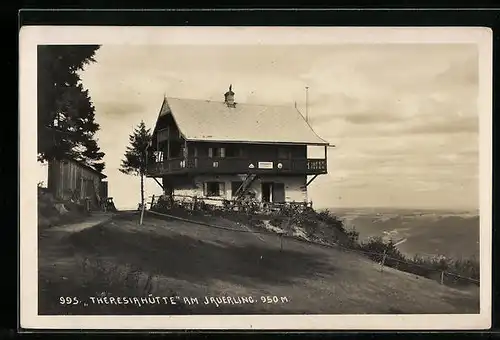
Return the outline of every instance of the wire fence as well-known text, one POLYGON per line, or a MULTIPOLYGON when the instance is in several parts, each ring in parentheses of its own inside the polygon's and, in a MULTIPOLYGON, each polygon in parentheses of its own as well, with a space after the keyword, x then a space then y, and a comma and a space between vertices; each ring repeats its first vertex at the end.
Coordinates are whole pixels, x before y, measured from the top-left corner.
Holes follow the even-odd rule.
POLYGON ((283 239, 293 239, 297 241, 324 247, 336 249, 340 249, 344 251, 355 253, 366 256, 380 264, 380 271, 383 271, 385 267, 389 267, 411 273, 419 272, 414 268, 419 268, 428 272, 434 272, 439 275, 439 280, 441 284, 445 284, 446 278, 454 278, 455 284, 458 279, 472 284, 479 285, 480 280, 462 275, 443 269, 439 269, 402 259, 390 256, 384 251, 383 253, 363 250, 356 247, 347 247, 337 243, 329 243, 316 240, 312 240, 301 237, 280 232, 265 230, 237 229, 226 227, 210 223, 163 213, 150 209, 145 211, 149 214, 204 226, 221 230, 232 232, 258 234, 278 236, 280 240, 280 249, 283 249, 283 239))

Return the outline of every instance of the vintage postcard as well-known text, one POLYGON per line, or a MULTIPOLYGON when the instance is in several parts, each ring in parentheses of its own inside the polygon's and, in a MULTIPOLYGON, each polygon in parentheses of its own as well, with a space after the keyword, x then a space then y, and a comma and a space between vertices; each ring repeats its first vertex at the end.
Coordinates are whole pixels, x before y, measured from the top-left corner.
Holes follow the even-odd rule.
POLYGON ((187 329, 388 330, 489 329, 491 321, 491 191, 492 33, 488 28, 302 27, 132 27, 25 26, 20 31, 20 320, 23 329, 121 329, 180 330, 187 329))

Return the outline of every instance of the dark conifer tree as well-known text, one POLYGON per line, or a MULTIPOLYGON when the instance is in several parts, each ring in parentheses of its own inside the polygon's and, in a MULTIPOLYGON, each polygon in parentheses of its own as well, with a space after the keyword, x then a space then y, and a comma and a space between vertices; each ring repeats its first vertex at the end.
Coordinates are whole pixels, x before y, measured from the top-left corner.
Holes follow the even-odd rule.
POLYGON ((99 129, 99 125, 95 121, 95 109, 87 91, 83 86, 78 72, 83 70, 85 66, 95 61, 94 56, 99 47, 95 45, 39 45, 38 50, 38 85, 38 160, 42 162, 53 159, 60 159, 68 157, 81 161, 99 171, 105 169, 102 161, 104 154, 100 149, 95 138, 95 134, 99 129))

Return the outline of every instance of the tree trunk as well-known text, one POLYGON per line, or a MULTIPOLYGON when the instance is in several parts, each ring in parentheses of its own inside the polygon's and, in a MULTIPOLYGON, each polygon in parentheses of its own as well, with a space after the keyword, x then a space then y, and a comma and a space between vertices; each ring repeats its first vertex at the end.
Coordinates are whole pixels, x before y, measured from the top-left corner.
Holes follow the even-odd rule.
POLYGON ((141 207, 145 206, 144 205, 144 176, 141 172, 140 176, 141 182, 141 207))

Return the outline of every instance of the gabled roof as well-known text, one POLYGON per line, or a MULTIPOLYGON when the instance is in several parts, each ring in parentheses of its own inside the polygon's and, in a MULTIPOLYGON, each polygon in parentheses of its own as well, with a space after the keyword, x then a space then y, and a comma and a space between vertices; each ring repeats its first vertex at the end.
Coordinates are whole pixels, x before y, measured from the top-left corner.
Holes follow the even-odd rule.
POLYGON ((229 107, 223 102, 193 99, 165 98, 159 116, 171 114, 184 138, 189 141, 228 142, 273 143, 319 145, 329 145, 329 143, 317 135, 296 108, 292 106, 274 106, 237 103, 235 107, 229 107))

